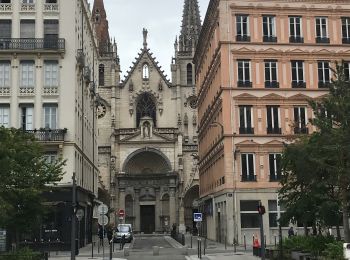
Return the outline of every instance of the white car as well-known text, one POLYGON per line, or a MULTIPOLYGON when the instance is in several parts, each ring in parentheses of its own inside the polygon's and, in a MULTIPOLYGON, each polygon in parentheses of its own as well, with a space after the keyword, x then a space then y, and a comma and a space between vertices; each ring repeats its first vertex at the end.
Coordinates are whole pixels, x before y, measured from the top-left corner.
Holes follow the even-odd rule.
POLYGON ((115 231, 114 238, 114 242, 120 242, 123 235, 125 236, 125 242, 130 242, 133 240, 133 236, 132 225, 130 224, 119 224, 116 229, 115 231))

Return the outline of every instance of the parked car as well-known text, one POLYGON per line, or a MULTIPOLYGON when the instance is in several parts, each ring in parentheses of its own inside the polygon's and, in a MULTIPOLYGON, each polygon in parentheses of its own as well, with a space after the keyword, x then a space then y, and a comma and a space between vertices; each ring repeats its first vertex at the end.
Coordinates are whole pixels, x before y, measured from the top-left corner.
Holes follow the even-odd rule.
POLYGON ((130 224, 118 224, 117 228, 116 228, 113 240, 116 244, 116 242, 120 242, 123 235, 125 235, 125 242, 129 242, 129 243, 133 240, 133 236, 132 225, 130 224))

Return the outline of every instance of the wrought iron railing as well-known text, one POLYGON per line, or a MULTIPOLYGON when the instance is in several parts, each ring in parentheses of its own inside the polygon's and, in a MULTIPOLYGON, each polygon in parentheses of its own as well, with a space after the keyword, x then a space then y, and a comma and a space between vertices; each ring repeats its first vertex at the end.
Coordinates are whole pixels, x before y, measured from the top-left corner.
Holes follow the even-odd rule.
POLYGON ((51 50, 64 51, 65 49, 65 39, 60 38, 56 39, 34 38, 0 38, 0 51, 5 50, 51 50))
POLYGON ((67 129, 36 129, 32 130, 26 130, 27 133, 31 133, 34 134, 35 138, 40 141, 46 141, 44 142, 51 141, 64 141, 65 134, 67 133, 67 129))

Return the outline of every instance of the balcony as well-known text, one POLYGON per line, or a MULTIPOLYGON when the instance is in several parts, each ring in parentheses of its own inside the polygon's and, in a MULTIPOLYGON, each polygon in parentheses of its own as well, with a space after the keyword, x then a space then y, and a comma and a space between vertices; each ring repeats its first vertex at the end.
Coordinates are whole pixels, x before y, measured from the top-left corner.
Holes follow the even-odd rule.
POLYGON ((35 90, 34 86, 21 86, 19 89, 19 96, 34 96, 35 94, 35 90))
POLYGON ((330 43, 330 39, 327 37, 316 37, 316 43, 330 44, 328 43, 330 43))
POLYGON ((292 43, 304 43, 304 38, 300 36, 290 36, 289 38, 289 42, 292 43))
POLYGON ((302 81, 292 81, 292 85, 291 83, 292 88, 306 88, 306 83, 302 81))
POLYGON ((281 180, 281 174, 276 174, 278 175, 270 175, 270 182, 277 182, 281 180))
POLYGON ((309 129, 305 126, 301 126, 303 127, 295 127, 294 130, 294 134, 309 134, 309 129))
POLYGON ((279 82, 275 81, 265 81, 265 88, 279 88, 279 82))
POLYGON ((7 12, 12 12, 12 3, 0 3, 0 13, 7 12))
POLYGON ((31 52, 36 51, 43 51, 48 52, 52 51, 57 52, 64 52, 65 50, 65 39, 59 38, 61 39, 54 39, 34 38, 1 38, 0 41, 0 52, 11 51, 31 52))
POLYGON ((236 37, 236 41, 239 42, 250 42, 251 40, 250 36, 246 35, 237 35, 236 37))
POLYGON ((67 133, 67 129, 66 128, 64 129, 42 129, 26 130, 27 133, 29 133, 33 134, 38 141, 47 142, 63 142, 64 140, 65 134, 67 133))
POLYGON ((59 5, 56 3, 44 3, 44 12, 56 13, 59 12, 59 5))
POLYGON ((35 3, 22 3, 20 9, 21 12, 35 12, 36 8, 35 3))
POLYGON ((267 134, 282 134, 281 128, 275 127, 274 128, 268 127, 267 130, 267 134))
POLYGON ((239 133, 242 134, 254 134, 254 128, 250 127, 244 128, 246 127, 240 127, 239 129, 239 133))
POLYGON ((272 43, 277 42, 277 37, 275 36, 263 36, 263 42, 267 42, 272 43))
POLYGON ((321 88, 329 88, 331 83, 331 82, 328 81, 328 82, 319 81, 318 83, 318 87, 321 88))
POLYGON ((342 43, 345 44, 350 44, 350 38, 342 38, 342 43))
POLYGON ((256 176, 257 175, 242 175, 242 182, 255 182, 257 181, 256 176))
POLYGON ((44 86, 43 89, 42 95, 47 96, 55 96, 59 94, 58 88, 59 90, 58 86, 44 86))
POLYGON ((11 91, 10 87, 0 87, 0 96, 9 96, 11 95, 11 91))
POLYGON ((237 84, 238 87, 251 88, 252 88, 252 82, 248 81, 238 81, 237 84))

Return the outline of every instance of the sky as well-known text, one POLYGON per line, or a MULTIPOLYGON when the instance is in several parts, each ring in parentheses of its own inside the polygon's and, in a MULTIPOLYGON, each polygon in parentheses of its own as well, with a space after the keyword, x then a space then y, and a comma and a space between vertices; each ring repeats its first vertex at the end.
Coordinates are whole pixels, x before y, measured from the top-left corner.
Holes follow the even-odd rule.
MULTIPOLYGON (((174 45, 175 37, 180 34, 184 0, 104 0, 107 17, 109 24, 109 29, 110 37, 115 38, 118 46, 118 52, 120 59, 122 74, 121 80, 123 79, 127 71, 132 64, 143 45, 142 29, 145 28, 148 30, 148 46, 156 59, 162 67, 170 80, 171 78, 170 69, 171 59, 174 54, 174 45)), ((209 0, 198 0, 200 8, 201 20, 203 22, 208 5, 209 0)), ((93 0, 89 0, 92 8, 93 0)))

